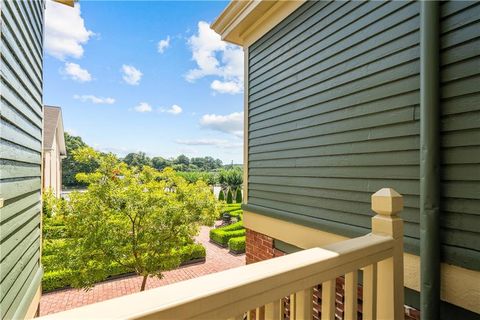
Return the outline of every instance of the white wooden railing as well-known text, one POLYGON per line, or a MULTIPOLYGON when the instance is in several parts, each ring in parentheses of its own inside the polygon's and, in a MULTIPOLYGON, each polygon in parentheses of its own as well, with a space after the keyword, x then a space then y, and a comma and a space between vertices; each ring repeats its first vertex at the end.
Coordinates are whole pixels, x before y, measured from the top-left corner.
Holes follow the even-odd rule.
POLYGON ((323 248, 315 248, 213 274, 110 300, 43 317, 40 319, 98 319, 102 318, 115 319, 236 319, 252 318, 261 319, 284 319, 286 314, 283 301, 284 297, 290 297, 289 319, 312 319, 313 306, 312 299, 314 286, 322 284, 322 292, 321 319, 335 319, 335 292, 336 278, 343 275, 345 279, 344 302, 344 319, 357 319, 357 306, 358 270, 363 270, 363 303, 362 307, 363 319, 403 319, 403 222, 396 214, 403 209, 403 199, 394 189, 383 189, 372 195, 372 210, 378 214, 372 218, 372 232, 367 235, 333 244, 323 248))

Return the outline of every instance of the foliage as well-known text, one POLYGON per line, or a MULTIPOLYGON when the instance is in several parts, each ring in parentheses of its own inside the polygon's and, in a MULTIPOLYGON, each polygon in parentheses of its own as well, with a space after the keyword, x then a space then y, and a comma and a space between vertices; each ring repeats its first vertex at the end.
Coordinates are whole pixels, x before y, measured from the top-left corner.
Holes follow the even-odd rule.
POLYGON ((224 201, 225 199, 225 194, 222 189, 221 191, 220 189, 219 194, 218 200, 220 201, 224 201))
POLYGON ((95 171, 98 165, 95 161, 85 162, 81 163, 75 160, 74 155, 74 151, 88 146, 81 138, 77 136, 73 136, 65 132, 65 141, 67 154, 66 158, 62 160, 62 182, 64 186, 71 187, 85 187, 86 185, 77 181, 75 177, 77 173, 81 172, 90 173, 95 171))
POLYGON ((236 218, 238 220, 236 221, 242 220, 243 216, 243 210, 239 209, 241 210, 237 210, 229 212, 229 214, 230 214, 232 218, 236 218))
POLYGON ((194 171, 190 172, 177 172, 177 174, 184 178, 186 180, 190 183, 195 183, 200 180, 204 181, 206 183, 211 186, 216 184, 216 178, 215 174, 210 172, 205 172, 194 171))
POLYGON ((226 202, 228 204, 232 204, 233 202, 233 196, 230 188, 227 193, 226 202))
POLYGON ((46 239, 62 239, 66 237, 66 228, 65 226, 61 226, 49 225, 47 224, 43 226, 43 237, 46 239))
POLYGON ((214 233, 217 232, 213 230, 230 231, 232 231, 244 229, 243 222, 241 221, 237 221, 239 222, 233 223, 231 224, 226 226, 220 227, 219 228, 210 230, 210 233, 214 233))
MULTIPOLYGON (((50 254, 45 254, 45 244, 42 259, 42 263, 45 269, 45 273, 42 280, 42 290, 46 292, 69 286, 73 271, 69 269, 57 269, 60 264, 58 255, 50 254)), ((206 250, 201 244, 193 244, 181 248, 179 252, 180 258, 182 263, 186 263, 190 261, 206 257, 206 250)), ((112 263, 108 268, 109 277, 123 274, 131 272, 130 270, 116 263, 112 263)), ((64 243, 60 242, 56 242, 59 246, 48 252, 61 252, 64 247, 64 243)))
POLYGON ((218 228, 216 229, 212 229, 210 232, 210 240, 211 240, 216 243, 223 246, 227 246, 228 244, 228 239, 236 237, 245 236, 245 229, 226 231, 222 230, 222 228, 218 228))
POLYGON ((177 267, 181 260, 180 248, 193 243, 193 238, 198 232, 200 224, 211 225, 219 214, 221 204, 217 202, 207 185, 201 180, 190 184, 168 167, 161 172, 148 166, 130 167, 116 158, 113 154, 103 155, 90 148, 84 148, 76 151, 75 160, 80 162, 95 160, 100 166, 92 173, 78 173, 76 179, 88 185, 88 192, 71 192, 69 204, 65 208, 67 235, 72 240, 67 242, 64 261, 66 269, 71 269, 70 285, 74 287, 91 288, 96 282, 106 279, 109 275, 108 268, 114 262, 129 271, 143 276, 142 291, 149 276, 162 277, 162 272, 177 267))
POLYGON ((147 166, 153 166, 152 160, 143 152, 139 152, 137 153, 131 153, 127 154, 123 160, 127 165, 132 166, 140 167, 147 166))
POLYGON ((230 238, 228 242, 228 246, 230 250, 236 253, 246 252, 245 251, 246 236, 242 236, 240 237, 230 238))
POLYGON ((236 193, 235 202, 238 203, 242 203, 243 199, 242 198, 242 191, 240 187, 236 189, 236 193))

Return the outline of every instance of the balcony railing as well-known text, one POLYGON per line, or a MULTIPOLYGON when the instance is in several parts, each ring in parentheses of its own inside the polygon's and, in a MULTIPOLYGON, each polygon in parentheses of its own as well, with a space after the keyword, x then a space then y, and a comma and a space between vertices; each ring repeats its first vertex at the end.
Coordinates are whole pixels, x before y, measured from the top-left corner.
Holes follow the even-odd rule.
POLYGON ((363 270, 363 303, 362 307, 363 319, 403 319, 403 222, 396 214, 403 209, 403 198, 392 189, 383 189, 372 195, 372 210, 378 214, 372 218, 372 232, 364 236, 340 242, 321 248, 314 248, 261 262, 229 270, 98 303, 43 317, 40 319, 97 319, 101 318, 116 319, 240 319, 256 317, 258 319, 283 319, 287 316, 291 319, 312 319, 313 307, 313 287, 321 283, 322 289, 321 319, 335 319, 335 279, 340 276, 345 276, 344 305, 344 319, 357 319, 358 270, 363 270), (290 298, 289 311, 285 310, 283 300, 286 296, 290 298))

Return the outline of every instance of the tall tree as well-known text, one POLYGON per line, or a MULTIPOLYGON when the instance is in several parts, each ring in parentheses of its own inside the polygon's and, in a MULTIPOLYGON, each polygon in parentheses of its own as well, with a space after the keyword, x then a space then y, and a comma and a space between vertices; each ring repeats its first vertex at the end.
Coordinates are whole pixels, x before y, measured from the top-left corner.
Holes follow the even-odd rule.
POLYGON ((137 153, 131 153, 127 154, 123 160, 127 165, 132 166, 140 167, 147 166, 152 166, 152 160, 143 152, 139 152, 137 153))
POLYGON ((148 277, 162 277, 162 272, 175 268, 180 264, 180 248, 193 242, 201 224, 211 225, 219 214, 221 204, 215 200, 214 196, 206 184, 201 180, 191 184, 168 168, 161 172, 150 167, 129 167, 111 154, 102 156, 89 147, 75 151, 76 161, 90 161, 93 157, 100 165, 94 173, 79 174, 78 178, 88 184, 88 189, 85 193, 76 192, 72 193, 66 211, 67 233, 70 240, 66 252, 68 259, 64 259, 67 266, 77 271, 71 274, 71 286, 89 288, 95 283, 108 277, 108 268, 115 263, 143 277, 141 292, 145 289, 148 277))
POLYGON ((83 141, 81 137, 77 136, 73 136, 65 132, 65 141, 67 154, 66 158, 62 160, 62 182, 64 186, 71 187, 83 187, 87 184, 77 181, 75 177, 80 172, 89 173, 94 171, 99 165, 94 161, 81 162, 76 161, 73 155, 76 149, 84 148, 89 146, 83 141))

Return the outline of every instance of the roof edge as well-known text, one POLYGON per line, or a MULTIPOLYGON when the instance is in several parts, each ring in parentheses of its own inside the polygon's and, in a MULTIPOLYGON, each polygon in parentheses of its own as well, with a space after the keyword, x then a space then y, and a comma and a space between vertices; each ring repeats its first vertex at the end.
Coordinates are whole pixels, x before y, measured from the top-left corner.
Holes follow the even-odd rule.
POLYGON ((268 0, 233 0, 228 5, 211 25, 212 29, 221 36, 222 40, 241 46, 247 47, 257 40, 303 4, 307 0, 280 0, 276 1, 268 0))

